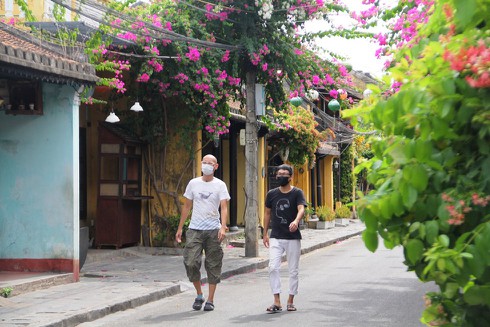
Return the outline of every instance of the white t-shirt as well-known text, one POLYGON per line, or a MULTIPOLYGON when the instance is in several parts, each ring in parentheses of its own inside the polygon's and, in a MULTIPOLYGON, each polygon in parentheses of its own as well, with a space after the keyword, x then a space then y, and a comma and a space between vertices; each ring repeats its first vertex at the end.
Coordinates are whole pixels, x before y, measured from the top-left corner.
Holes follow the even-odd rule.
POLYGON ((221 228, 220 213, 219 214, 220 202, 222 200, 231 200, 225 183, 221 180, 215 177, 214 177, 212 181, 206 182, 202 180, 202 177, 198 177, 191 180, 188 184, 183 197, 193 201, 191 221, 189 227, 190 229, 203 230, 212 230, 221 228))

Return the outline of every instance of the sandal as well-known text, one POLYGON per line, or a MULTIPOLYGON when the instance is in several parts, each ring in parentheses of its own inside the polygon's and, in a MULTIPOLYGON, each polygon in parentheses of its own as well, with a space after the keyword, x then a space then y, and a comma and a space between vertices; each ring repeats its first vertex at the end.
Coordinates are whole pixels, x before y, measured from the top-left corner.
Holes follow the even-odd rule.
POLYGON ((278 306, 274 304, 272 305, 265 310, 270 313, 275 313, 280 312, 282 311, 282 307, 278 306))
POLYGON ((294 304, 290 303, 292 304, 287 304, 287 311, 297 311, 297 310, 294 304))
POLYGON ((203 302, 204 304, 204 298, 202 297, 196 297, 194 302, 192 308, 197 311, 201 309, 202 307, 203 302))
POLYGON ((214 304, 211 302, 206 302, 205 306, 204 307, 204 311, 213 311, 214 309, 214 304))

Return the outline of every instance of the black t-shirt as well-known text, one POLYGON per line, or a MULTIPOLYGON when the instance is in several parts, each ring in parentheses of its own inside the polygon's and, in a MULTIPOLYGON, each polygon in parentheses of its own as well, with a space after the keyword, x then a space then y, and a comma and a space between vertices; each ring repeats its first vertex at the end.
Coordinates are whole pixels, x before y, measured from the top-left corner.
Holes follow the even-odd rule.
POLYGON ((306 206, 306 202, 303 191, 298 188, 294 187, 287 193, 283 193, 277 188, 271 190, 267 193, 265 205, 266 207, 271 209, 270 222, 271 238, 284 239, 301 239, 301 234, 299 228, 294 232, 289 232, 289 224, 296 218, 298 211, 297 206, 302 204, 306 206))

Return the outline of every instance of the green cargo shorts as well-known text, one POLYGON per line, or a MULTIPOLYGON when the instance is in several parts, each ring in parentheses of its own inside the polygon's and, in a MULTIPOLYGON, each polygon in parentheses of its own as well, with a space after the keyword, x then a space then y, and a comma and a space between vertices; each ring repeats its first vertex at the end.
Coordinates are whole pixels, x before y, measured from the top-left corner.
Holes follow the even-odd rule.
POLYGON ((186 233, 186 243, 183 255, 187 276, 191 282, 201 281, 201 275, 200 271, 202 262, 202 255, 204 250, 205 256, 205 267, 207 274, 209 284, 218 284, 220 281, 223 256, 223 250, 220 242, 218 239, 218 229, 214 230, 197 230, 189 229, 186 233))

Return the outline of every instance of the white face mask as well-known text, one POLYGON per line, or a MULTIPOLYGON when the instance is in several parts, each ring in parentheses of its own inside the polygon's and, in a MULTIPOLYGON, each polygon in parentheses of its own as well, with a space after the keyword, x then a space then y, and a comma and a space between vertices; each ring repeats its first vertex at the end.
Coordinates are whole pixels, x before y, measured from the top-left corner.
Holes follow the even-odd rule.
POLYGON ((214 167, 213 165, 205 164, 203 162, 201 170, 202 170, 203 175, 204 174, 205 175, 212 175, 214 171, 214 167))

